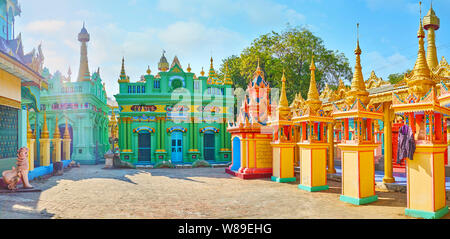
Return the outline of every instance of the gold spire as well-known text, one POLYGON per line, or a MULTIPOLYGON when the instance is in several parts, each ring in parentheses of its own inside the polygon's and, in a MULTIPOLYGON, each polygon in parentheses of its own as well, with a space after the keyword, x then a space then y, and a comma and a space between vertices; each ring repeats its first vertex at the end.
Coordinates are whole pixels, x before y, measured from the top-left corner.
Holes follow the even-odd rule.
POLYGON ((147 70, 147 72, 146 70, 147 75, 151 75, 151 71, 152 72, 149 65, 147 70))
POLYGON ((68 121, 66 117, 65 128, 65 130, 63 138, 66 139, 71 139, 70 136, 69 130, 68 127, 68 121))
POLYGON ((56 115, 55 124, 55 130, 53 135, 53 139, 60 139, 61 137, 61 136, 58 124, 58 118, 56 115))
POLYGON ((43 115, 44 120, 43 127, 41 134, 41 138, 44 139, 48 139, 49 137, 49 133, 47 125, 46 112, 45 110, 44 112, 44 117, 43 115))
POLYGON ((122 60, 122 65, 120 77, 118 81, 120 83, 129 83, 129 78, 126 74, 125 69, 125 63, 124 56, 122 60))
POLYGON ((226 62, 226 66, 225 71, 223 82, 224 85, 233 85, 233 82, 230 76, 229 71, 228 62, 226 62))
POLYGON ((282 86, 280 99, 277 111, 278 111, 278 115, 280 120, 288 120, 288 118, 290 111, 289 105, 286 94, 286 90, 285 83, 286 82, 285 73, 283 69, 282 84, 282 86))
POLYGON ((427 42, 427 62, 430 69, 431 70, 435 69, 438 65, 439 64, 438 62, 436 46, 435 41, 435 31, 439 29, 440 27, 440 20, 436 15, 434 11, 432 5, 432 1, 431 4, 430 9, 428 13, 423 19, 424 29, 428 31, 427 42))
POLYGON ((311 73, 310 85, 308 94, 308 98, 306 102, 309 107, 310 107, 311 111, 315 112, 321 107, 322 103, 320 100, 319 94, 317 88, 315 76, 315 72, 316 68, 314 61, 314 56, 313 54, 310 67, 311 73))
POLYGON ((346 103, 349 104, 353 104, 356 99, 360 99, 363 104, 368 104, 369 100, 368 96, 370 92, 367 92, 362 72, 361 59, 360 57, 362 53, 362 51, 359 44, 359 22, 357 25, 357 47, 355 50, 356 59, 355 70, 352 81, 351 85, 351 89, 347 94, 346 103))
MULTIPOLYGON (((419 39, 419 49, 418 54, 414 68, 411 74, 406 76, 406 80, 409 87, 410 93, 414 93, 417 97, 423 97, 430 89, 435 84, 431 77, 431 72, 428 65, 425 55, 426 55, 424 47, 424 42, 425 34, 423 28, 422 22, 422 18, 420 16, 420 24, 417 36, 419 39)), ((421 6, 421 1, 420 4, 421 6)))
POLYGON ((27 139, 32 139, 33 137, 33 133, 30 126, 29 115, 29 110, 27 106, 27 139))
POLYGON ((190 73, 192 69, 191 68, 191 67, 189 62, 187 70, 188 72, 189 73, 190 73))
POLYGON ((202 71, 200 72, 201 76, 204 76, 205 75, 204 68, 205 67, 202 67, 202 71))

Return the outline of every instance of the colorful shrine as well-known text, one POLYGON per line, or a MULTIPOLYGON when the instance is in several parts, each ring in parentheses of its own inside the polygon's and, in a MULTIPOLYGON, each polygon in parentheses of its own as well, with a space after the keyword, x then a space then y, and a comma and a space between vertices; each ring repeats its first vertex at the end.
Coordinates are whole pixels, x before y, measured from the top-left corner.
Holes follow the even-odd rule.
MULTIPOLYGON (((273 155, 271 143, 272 141, 272 135, 278 135, 274 133, 272 127, 268 126, 269 117, 271 113, 276 111, 276 105, 272 105, 269 97, 270 91, 270 86, 265 80, 265 76, 258 62, 258 66, 248 86, 242 101, 235 123, 230 123, 227 131, 231 133, 232 139, 232 156, 233 158, 232 165, 225 171, 229 174, 237 176, 243 179, 266 178, 272 177, 273 173, 273 155)), ((281 117, 285 117, 285 109, 281 107, 281 117)))
POLYGON ((310 84, 307 101, 303 105, 293 108, 293 120, 297 126, 298 140, 300 167, 300 189, 312 192, 326 190, 328 190, 327 179, 327 164, 329 145, 329 139, 333 138, 329 133, 329 129, 332 129, 332 125, 333 119, 330 115, 326 115, 323 110, 316 84, 315 73, 316 68, 313 57, 310 68, 311 72, 310 84))
POLYGON ((121 160, 138 165, 153 165, 169 161, 173 164, 191 164, 199 160, 203 160, 211 164, 220 163, 227 163, 231 161, 230 136, 226 131, 226 122, 232 117, 234 104, 234 96, 231 91, 232 81, 227 71, 221 80, 214 69, 212 58, 209 72, 206 77, 203 70, 198 78, 189 65, 185 72, 177 56, 170 67, 164 53, 158 65, 159 73, 153 76, 150 67, 140 81, 132 83, 126 74, 124 60, 122 60, 122 69, 118 82, 120 86, 120 93, 115 96, 119 109, 118 127, 120 155, 121 160))
POLYGON ((360 56, 362 52, 358 38, 357 47, 355 51, 356 59, 355 72, 352 80, 351 89, 347 94, 346 99, 341 106, 333 105, 333 110, 332 115, 334 119, 343 121, 343 137, 338 147, 341 151, 342 169, 342 194, 340 200, 357 205, 365 204, 376 201, 378 198, 375 193, 375 165, 374 160, 375 158, 374 151, 378 146, 375 142, 374 126, 373 121, 383 119, 383 111, 382 104, 376 106, 370 102, 363 77, 360 56), (353 124, 353 131, 350 137, 350 124, 353 124))
MULTIPOLYGON (((419 50, 416 62, 413 71, 409 74, 405 75, 405 80, 408 87, 408 95, 405 99, 393 92, 393 108, 395 113, 403 116, 405 124, 409 126, 416 142, 414 154, 412 158, 408 158, 406 163, 408 196, 406 215, 424 218, 439 218, 448 213, 448 206, 446 206, 445 171, 445 152, 447 148, 446 137, 444 127, 444 116, 450 114, 450 109, 442 106, 437 96, 436 87, 436 81, 442 82, 444 79, 430 70, 425 54, 424 43, 425 34, 421 19, 418 33, 419 43, 419 50)), ((441 84, 441 92, 444 93, 441 98, 445 99, 446 84, 441 84)))

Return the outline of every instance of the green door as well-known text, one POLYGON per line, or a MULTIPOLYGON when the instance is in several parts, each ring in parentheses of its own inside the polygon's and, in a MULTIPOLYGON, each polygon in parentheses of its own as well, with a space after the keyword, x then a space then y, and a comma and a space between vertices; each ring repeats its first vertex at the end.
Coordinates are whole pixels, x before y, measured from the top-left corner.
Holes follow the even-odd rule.
POLYGON ((206 161, 215 161, 215 134, 212 132, 208 131, 204 133, 204 156, 206 161))
POLYGON ((151 134, 147 132, 141 132, 143 133, 139 133, 138 140, 138 153, 139 153, 138 157, 138 161, 141 162, 146 162, 150 163, 151 161, 151 134))

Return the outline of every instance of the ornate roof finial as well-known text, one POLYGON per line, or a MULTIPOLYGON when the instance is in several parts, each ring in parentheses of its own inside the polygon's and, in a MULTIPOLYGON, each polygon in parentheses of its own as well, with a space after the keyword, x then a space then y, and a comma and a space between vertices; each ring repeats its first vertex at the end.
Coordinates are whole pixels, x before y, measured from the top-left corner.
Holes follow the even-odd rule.
POLYGON ((48 139, 49 137, 49 133, 47 125, 47 122, 46 111, 44 111, 43 120, 44 118, 43 128, 41 132, 41 138, 44 139, 48 139))
POLYGON ((67 140, 67 139, 71 139, 68 126, 68 121, 66 117, 65 126, 65 130, 63 138, 67 140))
POLYGON ((223 83, 225 85, 233 85, 233 82, 230 76, 229 71, 228 62, 226 62, 226 66, 225 71, 223 83))
POLYGON ((437 31, 440 27, 440 20, 436 15, 432 7, 432 0, 431 3, 430 9, 428 13, 423 19, 423 25, 424 29, 428 31, 427 40, 427 57, 426 55, 428 65, 430 69, 431 70, 435 69, 439 64, 437 54, 436 44, 435 37, 435 31, 437 31))
POLYGON ((58 118, 56 115, 55 124, 55 130, 53 135, 53 139, 60 139, 61 137, 61 136, 58 123, 58 118))
POLYGON ((287 99, 286 92, 286 83, 285 72, 283 69, 282 82, 282 86, 280 100, 278 106, 278 110, 277 108, 279 119, 282 120, 288 120, 288 116, 290 112, 289 104, 287 99))
POLYGON ((367 92, 362 72, 361 59, 360 57, 362 53, 359 43, 359 22, 357 25, 357 47, 355 50, 356 59, 355 70, 351 84, 351 89, 348 93, 346 103, 350 105, 351 104, 353 104, 356 99, 360 99, 363 104, 368 104, 369 100, 368 96, 370 92, 367 92))
POLYGON ((188 72, 189 73, 190 73, 192 69, 190 65, 190 64, 189 62, 187 70, 188 72))
POLYGON ((169 70, 169 64, 165 56, 166 51, 164 49, 162 55, 162 56, 159 63, 158 64, 158 70, 162 72, 165 72, 169 70))
POLYGON ((149 75, 151 74, 151 70, 149 65, 147 70, 146 72, 148 76, 149 75))
POLYGON ((123 56, 122 60, 121 75, 120 73, 119 83, 129 83, 129 78, 126 74, 125 69, 125 61, 123 56))
MULTIPOLYGON (((418 54, 414 68, 412 73, 406 76, 406 81, 409 87, 410 92, 414 93, 416 96, 420 97, 424 96, 428 92, 431 87, 435 85, 434 81, 431 78, 431 72, 428 65, 425 55, 426 55, 424 47, 424 40, 425 36, 422 23, 422 19, 420 16, 420 24, 417 36, 419 39, 419 49, 418 54)), ((421 7, 421 1, 420 4, 421 7)))
POLYGON ((204 76, 205 75, 204 68, 205 67, 202 67, 202 71, 200 72, 201 76, 204 76))
POLYGON ((322 103, 320 100, 320 97, 318 92, 316 83, 315 74, 316 67, 314 61, 314 56, 313 54, 310 67, 311 73, 310 83, 307 101, 306 102, 307 104, 310 108, 312 112, 315 112, 321 107, 322 103))

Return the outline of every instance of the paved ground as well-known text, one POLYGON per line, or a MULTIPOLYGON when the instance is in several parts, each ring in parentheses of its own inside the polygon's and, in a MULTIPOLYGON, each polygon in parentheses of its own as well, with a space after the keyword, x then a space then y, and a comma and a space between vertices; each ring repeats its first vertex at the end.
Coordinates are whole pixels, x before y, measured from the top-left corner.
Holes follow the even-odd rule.
MULTIPOLYGON (((339 201, 340 183, 329 181, 331 188, 328 192, 310 193, 297 189, 297 183, 287 184, 274 183, 268 180, 258 180, 244 181, 225 174, 223 168, 127 170, 104 170, 101 165, 69 169, 63 176, 33 182, 34 186, 44 190, 40 193, 8 194, 0 194, 0 218, 164 218, 176 219, 181 218, 279 218, 408 218, 403 214, 406 203, 406 194, 399 193, 377 192, 380 198, 378 202, 363 206, 355 206, 339 201)), ((450 218, 449 214, 445 218, 450 218)))

